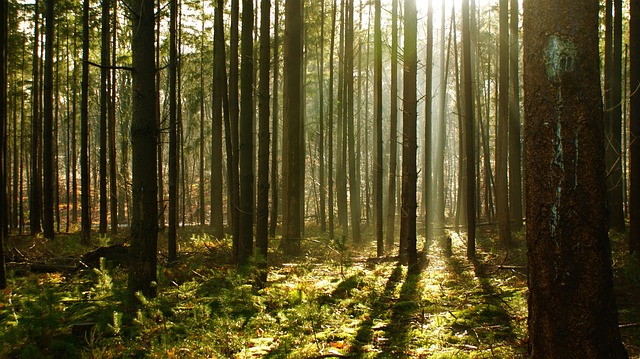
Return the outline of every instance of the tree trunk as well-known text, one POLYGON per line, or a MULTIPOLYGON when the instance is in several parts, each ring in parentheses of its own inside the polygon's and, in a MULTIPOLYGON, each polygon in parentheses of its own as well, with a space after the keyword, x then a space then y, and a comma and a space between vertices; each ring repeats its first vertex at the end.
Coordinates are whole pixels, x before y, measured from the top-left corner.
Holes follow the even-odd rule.
POLYGON ((104 235, 107 231, 108 202, 107 187, 107 127, 109 110, 110 98, 108 83, 110 75, 110 19, 109 12, 110 0, 102 0, 101 31, 101 48, 100 109, 99 148, 99 194, 99 233, 104 235))
MULTIPOLYGON (((392 0, 392 11, 391 26, 392 30, 391 41, 391 71, 390 94, 390 126, 388 184, 387 208, 386 229, 386 250, 390 251, 393 249, 395 234, 396 200, 396 185, 397 163, 397 122, 398 110, 397 106, 398 100, 397 59, 398 51, 398 33, 397 24, 398 0, 392 0)), ((430 165, 425 171, 429 171, 430 165)))
POLYGON ((168 262, 171 263, 177 259, 177 233, 178 211, 178 181, 179 177, 178 136, 177 105, 177 63, 178 63, 176 34, 177 36, 177 0, 170 0, 169 4, 170 10, 169 39, 169 112, 169 157, 168 180, 169 184, 168 235, 168 262))
POLYGON ((427 16, 427 26, 426 63, 425 67, 426 71, 425 80, 426 85, 425 92, 425 117, 424 152, 424 169, 423 191, 424 221, 425 230, 424 234, 427 241, 431 240, 432 230, 430 226, 430 219, 432 216, 433 207, 429 205, 433 195, 432 158, 433 146, 433 132, 432 113, 433 103, 432 88, 433 66, 433 0, 429 0, 427 16))
POLYGON ((336 24, 337 0, 334 0, 332 10, 332 23, 330 43, 329 70, 329 101, 328 105, 329 109, 328 122, 328 162, 327 166, 328 178, 327 182, 328 186, 328 200, 329 222, 329 239, 333 240, 335 236, 334 232, 335 228, 334 219, 334 183, 333 166, 334 158, 333 154, 334 149, 333 142, 334 112, 334 54, 335 42, 336 24))
POLYGON ((253 100, 253 78, 254 74, 253 67, 253 0, 243 0, 242 15, 241 64, 242 68, 241 77, 241 105, 239 135, 240 192, 240 214, 239 219, 240 235, 238 263, 242 265, 248 264, 248 260, 253 254, 254 177, 253 169, 254 165, 253 122, 254 107, 253 100))
POLYGON ((90 242, 91 225, 90 208, 90 181, 88 124, 88 113, 89 59, 90 44, 89 33, 90 0, 83 0, 83 44, 82 67, 81 94, 81 118, 80 131, 81 143, 80 148, 81 186, 81 233, 82 243, 87 246, 90 242))
MULTIPOLYGON (((110 190, 110 207, 111 229, 111 234, 114 235, 118 233, 118 192, 117 175, 116 132, 116 107, 117 103, 116 94, 116 69, 110 69, 110 96, 111 102, 109 108, 109 168, 110 190)), ((116 49, 117 31, 117 1, 113 1, 113 25, 111 51, 112 63, 115 67, 117 59, 116 49)))
POLYGON ((288 255, 297 255, 301 254, 302 206, 301 190, 303 178, 300 177, 303 158, 303 151, 300 147, 301 141, 301 127, 303 126, 302 99, 303 23, 304 6, 303 2, 296 0, 286 0, 285 5, 284 89, 284 129, 283 138, 287 139, 283 145, 283 198, 284 202, 283 223, 283 238, 281 244, 283 252, 288 255))
POLYGON ((383 117, 382 114, 382 40, 381 17, 381 4, 380 0, 375 0, 374 5, 375 9, 374 22, 374 91, 375 145, 374 178, 374 195, 375 227, 377 250, 378 257, 384 255, 383 220, 383 151, 382 128, 383 117))
POLYGON ((348 149, 349 165, 349 197, 351 210, 350 211, 351 216, 352 234, 354 243, 360 243, 362 240, 360 230, 361 211, 360 210, 360 196, 359 167, 356 161, 354 121, 355 121, 354 110, 354 80, 353 76, 354 64, 354 57, 353 53, 354 47, 354 7, 353 0, 347 0, 346 13, 347 18, 345 36, 345 74, 346 96, 347 145, 348 149))
POLYGON ((39 64, 40 63, 38 50, 40 38, 39 37, 39 1, 35 0, 35 9, 34 14, 35 18, 34 23, 34 40, 33 63, 33 69, 32 73, 33 77, 32 89, 31 93, 32 97, 32 108, 31 157, 31 163, 30 202, 30 231, 32 235, 41 232, 40 220, 42 211, 42 191, 40 159, 40 140, 41 134, 40 111, 40 98, 39 91, 40 87, 39 64))
POLYGON ((258 163, 258 190, 256 232, 256 243, 259 250, 260 281, 263 286, 266 284, 267 276, 268 239, 269 195, 269 88, 270 74, 269 70, 270 64, 270 4, 269 0, 261 0, 260 11, 260 61, 259 104, 259 129, 258 138, 259 142, 258 163))
POLYGON ((130 252, 130 260, 128 284, 128 294, 132 303, 138 303, 135 293, 140 292, 146 296, 155 297, 158 288, 152 283, 157 282, 157 243, 158 219, 157 142, 158 129, 156 118, 155 98, 154 21, 154 0, 136 0, 131 2, 132 34, 132 53, 133 75, 132 92, 137 95, 132 98, 131 142, 132 146, 132 195, 130 252))
POLYGON ((619 333, 612 279, 612 261, 607 229, 606 194, 602 116, 602 100, 600 86, 598 34, 598 0, 569 0, 562 2, 551 0, 524 0, 524 44, 525 128, 527 238, 529 271, 529 348, 531 358, 583 357, 588 358, 627 358, 619 333))
POLYGON ((403 92, 403 136, 402 167, 402 197, 401 234, 407 246, 406 255, 410 273, 417 273, 419 269, 417 260, 416 215, 416 190, 417 170, 416 165, 417 143, 416 133, 417 121, 417 86, 416 82, 417 68, 417 12, 415 0, 405 0, 405 7, 404 26, 405 30, 404 43, 404 69, 403 92))
MULTIPOLYGON (((211 208, 210 218, 213 234, 216 238, 220 239, 224 238, 223 211, 223 195, 222 191, 223 179, 222 168, 223 164, 222 159, 222 134, 223 112, 223 103, 226 92, 224 33, 222 14, 222 9, 217 9, 224 5, 216 4, 216 10, 214 22, 214 48, 213 81, 213 93, 212 104, 213 110, 212 117, 211 178, 210 186, 211 194, 211 208)), ((230 189, 235 181, 236 172, 229 170, 229 180, 227 184, 230 189)), ((229 214, 230 219, 235 211, 235 206, 228 206, 232 209, 229 214)), ((231 162, 232 157, 227 157, 227 161, 231 162)), ((228 224, 236 223, 229 219, 228 224)), ((232 197, 227 200, 234 201, 232 197)))
POLYGON ((229 182, 230 190, 230 212, 236 212, 231 216, 233 244, 233 252, 234 262, 238 260, 240 242, 240 226, 239 219, 240 213, 239 209, 240 203, 240 190, 238 162, 239 160, 239 137, 238 133, 239 119, 239 77, 238 70, 239 66, 238 59, 239 37, 238 29, 239 7, 239 0, 231 0, 230 32, 229 85, 229 94, 230 132, 233 155, 228 166, 233 173, 233 182, 229 182))
MULTIPOLYGON (((0 138, 6 138, 7 114, 7 65, 8 53, 7 49, 8 41, 8 23, 9 19, 8 12, 8 1, 2 1, 0 4, 0 95, 0 138)), ((6 192, 7 184, 5 183, 6 153, 6 141, 3 140, 0 146, 0 208, 6 209, 8 206, 6 192)), ((5 289, 7 285, 6 278, 4 244, 5 235, 4 230, 7 223, 5 223, 6 215, 0 216, 0 289, 5 289)), ((2 213, 6 213, 5 209, 2 213)))
POLYGON ((500 35, 500 43, 499 66, 500 70, 499 81, 499 102, 496 145, 496 184, 497 206, 497 214, 499 225, 499 242, 505 247, 511 246, 511 232, 509 210, 509 188, 507 180, 509 112, 509 53, 508 0, 500 0, 500 27, 499 31, 500 35))
POLYGON ((610 70, 610 105, 606 108, 609 128, 605 130, 607 165, 606 165, 608 185, 609 219, 609 227, 620 232, 625 232, 625 226, 622 191, 622 160, 621 156, 622 150, 621 146, 622 138, 622 80, 621 76, 622 70, 622 0, 613 0, 614 9, 612 54, 610 70))
MULTIPOLYGON (((629 56, 630 60, 630 88, 632 92, 630 99, 630 139, 638 139, 640 135, 640 93, 636 89, 640 88, 640 0, 630 0, 630 31, 629 48, 630 52, 629 56)), ((631 253, 640 253, 640 141, 636 140, 630 142, 630 185, 629 204, 630 224, 629 249, 631 253)))
POLYGON ((509 200, 510 218, 513 222, 512 230, 519 231, 522 227, 522 184, 521 161, 522 153, 521 149, 520 112, 520 92, 519 69, 519 56, 520 52, 519 41, 519 7, 517 0, 510 0, 510 47, 509 51, 510 63, 510 73, 509 77, 510 83, 509 123, 509 200))
POLYGON ((475 220, 476 216, 475 191, 475 155, 474 132, 474 114, 473 91, 471 64, 471 41, 469 21, 470 17, 469 10, 469 0, 463 0, 462 5, 462 33, 463 55, 463 63, 465 110, 464 112, 466 116, 464 134, 465 134, 466 166, 466 213, 468 230, 467 235, 467 257, 470 259, 475 259, 475 220))
POLYGON ((279 62, 279 12, 279 0, 275 0, 274 15, 273 68, 273 117, 272 122, 271 175, 271 208, 269 234, 271 238, 275 237, 278 219, 278 209, 279 205, 278 190, 278 185, 279 181, 278 174, 278 135, 279 131, 278 124, 279 102, 278 89, 279 70, 278 66, 279 62))
POLYGON ((54 19, 54 0, 46 0, 45 17, 46 21, 45 34, 46 39, 45 46, 44 87, 44 106, 43 129, 43 173, 44 177, 43 182, 43 231, 45 238, 54 239, 54 185, 55 177, 54 160, 53 131, 54 113, 53 104, 54 100, 53 87, 53 67, 54 19))
POLYGON ((319 137, 318 141, 319 153, 319 173, 320 207, 319 217, 321 233, 326 233, 326 205, 325 156, 325 146, 324 148, 325 136, 324 99, 324 49, 325 15, 325 1, 322 1, 321 8, 321 26, 319 43, 320 41, 319 70, 319 84, 318 88, 319 94, 319 137))
MULTIPOLYGON (((205 174, 204 156, 205 146, 205 108, 204 104, 205 94, 204 76, 200 76, 200 129, 199 138, 200 136, 199 157, 199 191, 198 210, 200 226, 204 226, 206 221, 205 218, 205 174)), ((205 36, 200 36, 200 71, 203 72, 205 65, 205 51, 204 40, 205 36)), ((205 34, 205 0, 203 0, 201 6, 201 32, 205 34)), ((219 110, 220 112, 220 128, 222 125, 222 105, 220 100, 219 110)), ((221 136, 222 136, 220 132, 220 145, 219 143, 220 152, 222 151, 221 136)), ((220 167, 222 170, 222 158, 220 158, 220 167)), ((222 181, 222 173, 220 173, 220 181, 222 181)), ((216 59, 214 53, 214 68, 216 59)), ((214 81, 213 88, 218 83, 214 81)), ((222 209, 222 200, 219 205, 222 209)), ((222 191, 221 184, 220 185, 220 191, 222 191)), ((215 159, 212 155, 212 161, 215 159)), ((215 79, 215 71, 213 75, 215 79)), ((215 91, 213 96, 216 96, 215 91)))

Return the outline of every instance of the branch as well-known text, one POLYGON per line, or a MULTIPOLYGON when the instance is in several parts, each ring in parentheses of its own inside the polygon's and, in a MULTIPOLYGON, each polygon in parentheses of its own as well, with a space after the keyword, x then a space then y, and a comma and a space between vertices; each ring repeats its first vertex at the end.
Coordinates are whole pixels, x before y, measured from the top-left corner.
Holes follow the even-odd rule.
POLYGON ((90 65, 94 66, 101 69, 105 69, 118 70, 118 69, 123 70, 134 71, 134 68, 126 66, 103 66, 93 62, 89 61, 85 62, 90 65))

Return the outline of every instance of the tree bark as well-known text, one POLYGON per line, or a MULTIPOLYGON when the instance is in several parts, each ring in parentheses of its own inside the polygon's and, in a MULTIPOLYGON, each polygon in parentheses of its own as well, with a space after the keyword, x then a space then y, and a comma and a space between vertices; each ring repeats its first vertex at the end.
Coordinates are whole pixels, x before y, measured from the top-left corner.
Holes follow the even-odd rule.
POLYGON ((474 116, 473 90, 471 64, 471 39, 469 22, 470 18, 469 9, 469 0, 463 0, 462 5, 462 33, 463 55, 463 65, 465 109, 465 127, 464 131, 465 139, 464 144, 465 148, 466 180, 466 213, 468 230, 467 233, 467 257, 470 259, 475 259, 476 252, 475 245, 475 222, 476 214, 475 191, 475 155, 474 132, 475 121, 474 116))
POLYGON ((54 0, 47 0, 45 7, 45 18, 46 22, 45 33, 45 52, 44 85, 43 150, 43 233, 46 239, 54 239, 54 183, 55 179, 53 135, 54 113, 53 65, 54 21, 54 0))
POLYGON ((133 76, 132 91, 135 95, 132 99, 131 143, 132 147, 132 194, 130 254, 130 262, 128 284, 128 292, 131 303, 137 303, 136 293, 140 292, 146 296, 154 297, 158 290, 153 283, 157 281, 157 244, 158 222, 157 139, 158 131, 156 117, 155 99, 154 20, 154 0, 136 0, 131 2, 132 34, 132 52, 133 76))
POLYGON ((335 238, 334 209, 334 174, 333 170, 334 156, 333 136, 334 118, 334 54, 335 42, 336 24, 337 0, 334 0, 332 10, 332 23, 330 43, 329 70, 329 87, 328 91, 329 101, 328 105, 329 109, 328 122, 328 161, 327 168, 328 178, 327 182, 328 188, 328 200, 329 222, 329 239, 333 240, 335 238))
MULTIPOLYGON (((223 179, 222 168, 223 164, 222 159, 222 135, 223 113, 223 102, 226 95, 225 57, 224 32, 222 14, 221 4, 216 4, 216 9, 214 21, 214 57, 213 70, 212 127, 211 133, 212 139, 211 146, 211 179, 210 184, 211 196, 210 219, 214 237, 221 239, 224 238, 223 213, 223 195, 222 191, 223 179)), ((232 170, 231 164, 233 157, 227 157, 229 168, 229 180, 227 184, 230 189, 235 182, 236 172, 232 170)), ((228 206, 231 210, 228 218, 233 217, 235 210, 235 206, 228 206)), ((236 203, 232 196, 227 200, 236 203)), ((228 220, 229 224, 236 223, 232 220, 228 220)))
POLYGON ((509 117, 509 200, 510 218, 512 221, 512 230, 519 231, 522 227, 522 180, 521 161, 522 155, 521 144, 520 92, 519 69, 519 56, 520 52, 519 39, 519 6, 517 0, 510 0, 510 47, 509 51, 510 65, 510 76, 509 74, 510 86, 509 117))
POLYGON ((39 24, 39 1, 36 0, 34 7, 34 39, 33 62, 33 69, 32 73, 33 77, 31 96, 32 96, 32 105, 31 160, 31 176, 29 205, 30 215, 30 231, 32 235, 41 232, 42 196, 42 186, 41 177, 42 173, 40 163, 40 142, 41 132, 40 109, 40 84, 40 77, 39 72, 40 64, 38 47, 40 39, 39 34, 40 25, 39 24))
POLYGON ((598 0, 569 0, 561 2, 550 0, 524 0, 524 32, 525 143, 527 236, 529 272, 529 349, 531 358, 554 358, 573 357, 596 358, 626 358, 627 354, 621 342, 613 291, 611 250, 607 232, 607 216, 601 92, 600 87, 598 34, 598 0))
POLYGON ((89 158, 88 117, 88 112, 89 60, 90 43, 89 32, 90 0, 83 0, 83 41, 81 93, 81 112, 80 135, 81 139, 80 150, 81 184, 81 233, 82 243, 87 246, 90 242, 91 229, 90 204, 90 177, 89 158))
POLYGON ((286 0, 285 5, 284 87, 284 129, 283 138, 287 139, 283 145, 283 198, 284 202, 283 223, 283 238, 281 244, 283 252, 288 255, 297 255, 301 254, 302 208, 301 188, 303 180, 300 176, 303 159, 303 151, 300 147, 301 141, 301 127, 303 126, 302 99, 303 23, 304 6, 303 2, 296 0, 286 0))
POLYGON ((177 0, 170 0, 169 4, 170 10, 169 39, 169 141, 169 158, 168 179, 169 185, 168 234, 168 262, 171 263, 177 259, 177 233, 178 211, 178 185, 179 173, 178 140, 177 101, 177 84, 178 80, 177 75, 178 58, 177 53, 177 0))
POLYGON ((383 117, 382 114, 382 40, 381 17, 381 4, 380 0, 375 0, 374 5, 375 9, 374 22, 374 91, 375 145, 374 178, 374 193, 375 229, 378 257, 384 255, 383 216, 383 151, 382 128, 383 117))
POLYGON ((108 206, 107 182, 108 178, 107 171, 107 127, 109 112, 110 96, 108 84, 110 75, 110 19, 109 12, 110 0, 102 0, 101 31, 101 38, 100 101, 99 157, 99 233, 106 234, 107 230, 108 206))
MULTIPOLYGON (((7 49, 8 41, 8 1, 2 1, 0 4, 0 96, 0 137, 2 140, 0 147, 0 208, 7 209, 8 207, 6 191, 7 185, 5 182, 6 154, 6 143, 5 139, 7 134, 6 128, 7 124, 7 66, 8 53, 7 49)), ((5 289, 7 285, 6 281, 5 258, 5 248, 4 244, 5 240, 6 215, 0 216, 0 289, 5 289)), ((6 214, 6 210, 2 211, 6 214)))
POLYGON ((500 32, 499 75, 499 100, 496 146, 496 191, 497 201, 496 206, 499 225, 499 241, 502 246, 507 247, 511 245, 511 232, 509 206, 509 187, 507 177, 508 154, 509 104, 509 31, 508 22, 509 18, 508 5, 508 0, 500 0, 500 25, 499 34, 500 32))
POLYGON ((259 104, 259 128, 258 139, 259 143, 258 162, 258 191, 256 229, 256 243, 259 250, 260 282, 266 285, 267 275, 268 239, 269 195, 269 112, 270 50, 270 4, 269 0, 261 0, 260 11, 260 61, 259 104))
POLYGON ((402 198, 401 233, 407 246, 406 251, 406 257, 410 273, 417 273, 419 269, 417 260, 416 215, 416 188, 417 170, 416 165, 417 143, 416 133, 417 121, 417 86, 416 82, 417 68, 417 12, 415 0, 405 0, 404 27, 405 31, 404 42, 404 67, 403 94, 403 140, 402 163, 402 198))
POLYGON ((279 61, 279 0, 275 0, 274 13, 273 69, 273 110, 272 121, 271 176, 271 208, 269 234, 271 238, 275 237, 278 219, 278 209, 279 205, 278 186, 279 181, 278 172, 278 138, 279 130, 278 126, 279 102, 278 90, 279 68, 278 69, 279 61))
POLYGON ((398 100, 397 58, 398 54, 398 31, 397 27, 398 9, 398 0, 392 0, 391 34, 391 70, 390 93, 390 118, 389 157, 388 180, 387 212, 386 225, 386 238, 385 245, 387 251, 391 251, 393 247, 395 239, 396 195, 397 156, 397 134, 398 110, 397 106, 398 100))
POLYGON ((630 98, 630 140, 630 185, 629 204, 630 224, 629 249, 631 253, 640 253, 640 141, 636 140, 640 137, 640 93, 638 90, 640 87, 640 0, 630 0, 630 37, 629 41, 630 73, 630 88, 632 94, 630 98))
POLYGON ((238 264, 245 265, 253 254, 254 179, 253 169, 254 165, 253 122, 254 107, 253 100, 253 78, 254 74, 253 67, 253 0, 243 0, 242 15, 241 64, 242 68, 241 77, 241 106, 239 130, 240 200, 240 214, 239 218, 240 230, 238 264))

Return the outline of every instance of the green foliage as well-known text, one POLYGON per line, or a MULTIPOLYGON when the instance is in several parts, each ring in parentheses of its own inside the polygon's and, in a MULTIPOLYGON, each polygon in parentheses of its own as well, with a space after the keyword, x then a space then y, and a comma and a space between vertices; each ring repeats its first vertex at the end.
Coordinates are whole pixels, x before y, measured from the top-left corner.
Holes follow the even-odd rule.
MULTIPOLYGON (((136 312, 127 312, 125 306, 126 270, 102 266, 64 278, 61 274, 11 278, 11 291, 1 293, 0 322, 0 357, 66 357, 107 358, 112 357, 211 358, 308 358, 334 353, 360 358, 517 358, 526 356, 526 274, 516 270, 497 270, 498 264, 525 265, 524 246, 517 247, 508 254, 492 246, 492 233, 480 233, 478 244, 478 263, 470 263, 464 257, 464 241, 455 236, 452 256, 446 259, 435 244, 428 255, 428 267, 419 275, 407 276, 406 268, 393 262, 369 263, 363 259, 376 253, 374 246, 357 251, 347 243, 332 243, 321 237, 306 242, 307 257, 294 263, 271 252, 269 277, 266 288, 256 289, 250 267, 243 275, 230 265, 230 238, 218 241, 202 231, 182 234, 185 241, 180 261, 169 267, 160 266, 158 280, 159 296, 154 298, 137 297, 141 304, 136 312), (96 323, 82 338, 71 335, 72 324, 84 322, 96 323)), ((619 275, 626 278, 637 278, 637 262, 625 256, 616 260, 619 275)), ((637 311, 620 312, 628 323, 637 319, 637 311)))

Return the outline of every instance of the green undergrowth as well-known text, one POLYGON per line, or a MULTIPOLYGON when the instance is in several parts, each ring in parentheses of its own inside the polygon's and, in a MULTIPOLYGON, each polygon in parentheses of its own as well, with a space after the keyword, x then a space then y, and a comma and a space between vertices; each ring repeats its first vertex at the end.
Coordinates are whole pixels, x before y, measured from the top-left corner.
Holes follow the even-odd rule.
POLYGON ((479 260, 472 264, 464 256, 465 239, 455 233, 447 233, 453 241, 454 255, 449 258, 443 256, 439 245, 432 243, 424 257, 424 267, 419 275, 411 275, 391 257, 373 261, 375 248, 367 246, 354 247, 319 236, 304 241, 305 257, 285 258, 277 253, 278 240, 271 242, 270 269, 266 287, 257 289, 251 269, 241 274, 231 264, 231 240, 216 240, 198 228, 181 232, 180 260, 172 266, 159 265, 158 298, 139 298, 143 306, 133 314, 125 311, 126 270, 103 262, 99 269, 86 269, 66 274, 33 274, 26 276, 10 276, 10 288, 0 294, 0 357, 33 358, 314 358, 336 356, 359 358, 517 358, 526 356, 526 280, 523 238, 518 238, 519 245, 508 252, 492 246, 494 236, 491 232, 479 233, 479 260), (73 326, 86 328, 73 334, 73 326))

